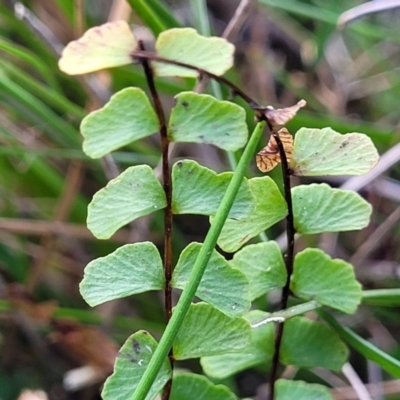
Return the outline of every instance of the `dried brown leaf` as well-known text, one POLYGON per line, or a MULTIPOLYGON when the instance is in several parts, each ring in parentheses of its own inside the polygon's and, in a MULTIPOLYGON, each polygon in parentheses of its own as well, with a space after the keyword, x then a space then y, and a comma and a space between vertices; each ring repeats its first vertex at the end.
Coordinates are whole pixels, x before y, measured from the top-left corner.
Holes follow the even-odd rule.
POLYGON ((294 144, 293 137, 290 133, 286 128, 283 128, 279 130, 278 134, 281 141, 283 145, 287 161, 288 162, 290 162, 292 158, 293 152, 293 148, 294 144))
POLYGON ((295 105, 290 107, 279 109, 275 109, 270 106, 265 109, 264 113, 266 117, 273 127, 277 127, 285 125, 292 119, 293 119, 299 110, 306 105, 306 100, 301 100, 295 105))
POLYGON ((272 170, 280 161, 280 157, 278 148, 275 140, 272 134, 266 147, 264 147, 261 151, 257 153, 256 158, 256 163, 259 170, 263 172, 268 172, 272 170))
MULTIPOLYGON (((275 139, 272 134, 268 143, 261 151, 257 153, 256 158, 256 164, 260 171, 264 172, 268 172, 272 170, 277 164, 281 162, 281 158, 279 153, 279 149, 275 139)), ((278 133, 280 139, 284 148, 285 153, 288 163, 291 160, 293 151, 293 137, 286 128, 282 128, 278 133)))

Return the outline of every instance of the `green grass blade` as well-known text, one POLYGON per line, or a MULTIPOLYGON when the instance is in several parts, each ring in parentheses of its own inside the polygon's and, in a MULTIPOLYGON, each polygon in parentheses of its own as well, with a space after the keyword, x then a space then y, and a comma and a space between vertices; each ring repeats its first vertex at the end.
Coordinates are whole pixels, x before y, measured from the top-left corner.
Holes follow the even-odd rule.
MULTIPOLYGON (((57 319, 72 321, 70 320, 78 321, 81 323, 99 326, 104 322, 103 317, 94 311, 85 309, 64 307, 57 307, 54 311, 53 317, 57 319)), ((163 328, 162 324, 157 322, 153 322, 146 319, 133 318, 120 315, 116 315, 113 320, 112 326, 116 329, 130 332, 141 329, 144 329, 157 332, 161 332, 163 328)), ((11 313, 15 311, 15 307, 6 300, 0 300, 0 312, 5 313, 11 313)))
POLYGON ((168 29, 176 27, 181 27, 182 25, 181 24, 170 11, 165 4, 164 0, 147 0, 147 3, 153 10, 164 24, 166 27, 166 29, 168 29))
POLYGON ((79 120, 83 119, 87 113, 83 109, 72 102, 51 87, 46 86, 39 81, 33 78, 15 65, 12 64, 5 61, 0 60, 0 67, 4 69, 9 77, 14 81, 18 82, 20 86, 24 87, 29 92, 45 101, 49 106, 53 107, 63 113, 67 113, 75 117, 79 120))
POLYGON ((152 31, 155 36, 158 36, 161 32, 171 28, 181 26, 162 4, 159 0, 158 1, 150 0, 128 0, 128 2, 134 11, 139 17, 146 26, 152 31))
POLYGON ((380 367, 393 376, 400 379, 400 361, 381 350, 366 340, 360 337, 360 336, 350 329, 341 325, 338 321, 327 312, 323 310, 317 310, 318 314, 351 346, 369 360, 377 363, 380 367))
MULTIPOLYGON (((336 26, 340 14, 319 6, 315 6, 294 0, 259 0, 259 3, 263 5, 279 9, 313 20, 336 26)), ((348 29, 350 29, 367 37, 390 40, 398 43, 399 39, 388 30, 376 25, 369 24, 365 22, 357 22, 357 23, 350 25, 348 29)))
POLYGON ((154 380, 171 347, 190 306, 192 300, 200 283, 201 279, 216 243, 219 235, 226 220, 247 169, 249 163, 254 154, 256 147, 264 129, 265 122, 260 122, 256 127, 245 149, 227 189, 220 206, 217 212, 212 225, 206 236, 205 240, 194 265, 188 284, 182 293, 177 305, 152 358, 137 388, 132 400, 143 400, 151 387, 154 380))
POLYGON ((338 20, 339 14, 333 11, 315 5, 309 4, 295 0, 286 0, 282 1, 278 0, 259 0, 260 3, 267 6, 279 9, 298 15, 328 24, 332 25, 336 25, 338 20))
POLYGON ((283 1, 279 0, 259 0, 259 4, 260 3, 267 6, 276 8, 292 13, 308 18, 334 25, 337 23, 338 18, 338 14, 329 10, 306 3, 293 0, 287 0, 283 1))
POLYGON ((400 304, 400 289, 376 289, 374 290, 369 290, 363 291, 363 303, 371 305, 388 306, 398 307, 400 304))
POLYGON ((23 46, 29 47, 29 51, 32 53, 43 62, 52 70, 56 70, 56 61, 53 50, 49 48, 47 44, 45 44, 37 34, 32 32, 26 21, 15 18, 15 14, 12 7, 10 7, 0 4, 0 14, 1 18, 0 33, 3 36, 12 38, 23 46))
MULTIPOLYGON (((5 92, 15 100, 31 112, 31 115, 27 116, 31 122, 35 124, 53 140, 57 143, 65 147, 71 147, 75 148, 80 146, 79 136, 77 130, 67 123, 50 109, 30 93, 16 83, 11 80, 3 74, 2 75, 0 81, 0 92, 5 92)), ((9 106, 6 102, 5 106, 9 106)))
POLYGON ((20 46, 18 46, 14 43, 11 43, 4 39, 0 37, 0 50, 10 54, 20 59, 28 64, 34 68, 40 73, 42 77, 49 85, 49 86, 55 90, 60 90, 59 86, 57 82, 54 78, 52 71, 48 68, 46 64, 41 61, 40 59, 35 56, 29 51, 20 46))

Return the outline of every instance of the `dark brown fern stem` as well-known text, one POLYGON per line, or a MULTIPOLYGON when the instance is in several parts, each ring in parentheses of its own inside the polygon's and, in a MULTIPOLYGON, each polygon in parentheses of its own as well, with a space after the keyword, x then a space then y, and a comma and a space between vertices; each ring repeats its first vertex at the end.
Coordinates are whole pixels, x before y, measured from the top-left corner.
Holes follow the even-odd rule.
MULTIPOLYGON (((276 141, 278 147, 281 160, 281 164, 283 179, 285 201, 287 202, 288 212, 286 219, 287 249, 285 256, 285 263, 287 275, 286 283, 282 290, 281 297, 281 310, 287 309, 288 300, 290 293, 290 280, 293 272, 294 254, 294 244, 295 232, 292 203, 291 190, 291 172, 288 163, 283 144, 278 134, 271 129, 273 137, 276 141)), ((271 367, 269 385, 269 400, 273 400, 275 395, 275 383, 277 379, 279 364, 279 359, 280 351, 284 329, 284 322, 277 324, 274 348, 274 353, 271 367)))
POLYGON ((208 71, 193 65, 186 63, 158 56, 157 54, 145 51, 140 50, 134 51, 131 55, 132 59, 143 63, 143 60, 147 60, 156 61, 162 63, 174 65, 196 71, 198 72, 200 78, 206 76, 226 86, 231 90, 232 94, 240 97, 252 108, 256 111, 263 108, 254 100, 238 87, 227 79, 222 76, 216 75, 208 71))
MULTIPOLYGON (((153 70, 148 59, 142 58, 141 63, 143 67, 147 82, 159 123, 162 153, 162 168, 163 186, 166 197, 166 206, 164 210, 164 259, 165 289, 165 304, 166 322, 168 323, 172 314, 172 289, 171 285, 172 271, 172 224, 173 220, 172 207, 172 192, 171 173, 169 165, 169 140, 167 134, 167 128, 165 116, 161 101, 155 86, 153 70)), ((165 386, 162 395, 162 400, 169 400, 172 386, 172 379, 170 379, 165 386)), ((171 370, 173 370, 174 363, 173 350, 171 349, 169 355, 171 370)), ((143 42, 139 42, 140 51, 145 51, 143 42)))

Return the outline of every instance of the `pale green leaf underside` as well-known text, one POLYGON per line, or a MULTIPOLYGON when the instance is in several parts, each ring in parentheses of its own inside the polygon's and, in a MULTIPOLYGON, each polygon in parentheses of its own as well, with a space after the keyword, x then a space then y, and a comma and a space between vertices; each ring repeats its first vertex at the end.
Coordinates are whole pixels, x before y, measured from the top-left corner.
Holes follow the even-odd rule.
MULTIPOLYGON (((174 214, 191 214, 214 215, 220 205, 228 185, 232 177, 233 173, 229 172, 218 174, 208 168, 201 166, 196 162, 191 160, 178 161, 173 167, 172 172, 173 195, 172 196, 172 209, 174 214)), ((241 219, 249 216, 254 208, 254 198, 246 179, 244 179, 231 210, 229 214, 230 218, 241 219)))
MULTIPOLYGON (((270 323, 252 329, 251 334, 251 340, 248 346, 239 352, 206 357, 202 357, 200 361, 204 371, 208 375, 217 379, 223 379, 233 375, 238 372, 258 365, 265 365, 271 360, 274 349, 274 324, 270 323)), ((266 318, 269 314, 258 310, 254 310, 247 314, 244 318, 252 324, 266 318)))
POLYGON ((124 89, 113 95, 108 103, 102 108, 91 113, 83 119, 81 126, 81 132, 84 138, 83 146, 83 150, 90 158, 99 158, 115 150, 132 142, 151 135, 159 131, 159 126, 157 117, 146 95, 141 89, 131 87, 124 89))
MULTIPOLYGON (((221 75, 231 68, 233 63, 234 46, 224 39, 217 37, 206 37, 199 35, 193 28, 175 28, 162 32, 158 37, 156 43, 156 51, 158 56, 168 59, 193 65, 216 75, 221 75)), ((153 63, 156 75, 165 76, 198 77, 197 71, 170 64, 162 63, 153 63)))
POLYGON ((284 286, 286 281, 286 271, 283 258, 279 247, 276 242, 272 241, 247 246, 237 252, 229 263, 246 275, 250 285, 250 300, 252 301, 271 290, 276 288, 280 288, 284 286))
MULTIPOLYGON (((231 267, 224 257, 214 250, 209 261, 206 269, 196 293, 197 297, 207 302, 225 314, 232 317, 242 315, 250 308, 249 289, 248 281, 243 273, 231 267)), ((198 243, 193 242, 183 250, 174 270, 171 285, 176 288, 183 289, 187 286, 192 269, 202 245, 198 243)))
POLYGON ((295 365, 301 367, 321 367, 337 371, 339 371, 348 358, 348 350, 337 334, 328 327, 317 322, 308 319, 304 317, 294 317, 286 320, 282 341, 282 345, 280 353, 280 359, 283 364, 288 365, 295 365))
POLYGON ((131 53, 137 48, 137 42, 133 35, 129 26, 126 21, 120 21, 110 22, 87 30, 81 38, 71 42, 64 48, 59 64, 60 70, 70 75, 82 74, 96 71, 108 68, 120 66, 132 63, 131 53))
POLYGON ((191 399, 200 400, 237 400, 237 397, 226 387, 222 385, 215 385, 204 376, 188 373, 183 373, 175 376, 173 380, 172 390, 170 400, 187 400, 191 399))
POLYGON ((301 381, 296 381, 280 379, 276 383, 276 400, 334 400, 327 388, 321 385, 317 384, 311 384, 301 381))
POLYGON ((248 130, 246 122, 246 115, 243 108, 233 103, 226 101, 220 101, 209 95, 190 92, 182 92, 175 97, 176 101, 176 105, 172 109, 168 127, 168 136, 171 141, 176 142, 184 142, 210 144, 227 151, 235 151, 241 148, 246 144, 248 136, 248 130))
POLYGON ((152 290, 161 290, 164 286, 165 280, 162 265, 162 261, 156 246, 150 242, 144 242, 142 243, 128 244, 119 248, 114 252, 106 256, 94 260, 87 265, 84 271, 84 277, 80 285, 80 291, 82 296, 88 304, 92 307, 114 299, 122 298, 127 296, 152 290))
POLYGON ((372 209, 371 205, 355 192, 332 188, 326 184, 311 184, 298 186, 292 189, 292 195, 294 219, 294 224, 297 232, 304 234, 312 234, 326 232, 335 232, 362 229, 368 225, 372 209))
MULTIPOLYGON (((139 331, 129 337, 118 353, 114 367, 114 373, 106 380, 102 394, 103 400, 124 400, 131 399, 136 388, 157 346, 155 339, 147 331, 139 331)), ((160 371, 145 400, 154 400, 157 395, 162 389, 171 376, 170 365, 167 358, 162 365, 160 371)))
POLYGON ((294 294, 306 300, 315 300, 320 303, 350 314, 355 312, 361 301, 362 296, 361 285, 357 282, 352 265, 340 259, 332 259, 320 249, 308 248, 296 255, 294 262, 294 272, 292 276, 290 287, 294 294))
POLYGON ((88 213, 87 224, 90 231, 99 239, 108 239, 120 228, 130 222, 140 217, 151 213, 166 206, 165 194, 160 183, 155 176, 151 168, 146 165, 140 165, 129 168, 107 184, 107 186, 96 193, 88 207, 88 213))
POLYGON ((210 305, 203 303, 192 304, 189 310, 174 342, 174 357, 179 360, 194 358, 209 355, 213 355, 237 351, 246 347, 250 343, 251 331, 250 325, 244 318, 230 318, 210 305))
POLYGON ((249 217, 241 220, 228 219, 223 228, 218 240, 218 244, 225 252, 234 252, 244 245, 248 241, 284 218, 287 213, 287 205, 275 182, 270 178, 266 176, 259 178, 253 178, 248 181, 251 190, 256 201, 255 208, 249 217))
POLYGON ((317 129, 305 128, 301 128, 295 135, 293 155, 289 165, 294 175, 305 176, 347 175, 363 175, 370 171, 378 162, 379 156, 373 143, 369 137, 363 134, 357 133, 351 133, 343 135, 336 132, 330 128, 317 129))

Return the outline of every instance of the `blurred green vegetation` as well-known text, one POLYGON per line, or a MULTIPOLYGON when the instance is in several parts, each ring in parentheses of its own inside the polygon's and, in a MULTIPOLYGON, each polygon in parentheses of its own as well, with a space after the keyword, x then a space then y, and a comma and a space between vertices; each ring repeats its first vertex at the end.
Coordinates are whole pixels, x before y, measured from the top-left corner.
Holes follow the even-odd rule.
MULTIPOLYGON (((119 345, 133 331, 143 328, 160 337, 164 324, 162 300, 160 294, 149 293, 94 309, 87 309, 77 290, 84 266, 92 259, 107 254, 124 242, 150 240, 162 248, 162 213, 140 219, 107 242, 95 240, 85 227, 86 208, 93 194, 127 166, 145 163, 156 168, 160 158, 158 138, 150 138, 129 146, 100 161, 91 160, 82 151, 78 124, 87 113, 102 106, 115 91, 128 86, 146 87, 141 70, 134 65, 83 77, 68 77, 59 71, 57 65, 60 51, 66 43, 80 36, 86 28, 103 23, 110 18, 127 19, 150 46, 153 34, 174 26, 195 26, 202 18, 194 18, 190 1, 128 0, 133 12, 119 0, 58 0, 46 2, 35 0, 21 2, 6 0, 0 6, 0 400, 14 400, 24 388, 40 388, 47 391, 51 399, 97 399, 101 379, 94 385, 76 392, 64 390, 62 383, 65 371, 90 363, 92 356, 73 353, 66 343, 70 332, 76 332, 86 325, 98 327, 119 345), (39 304, 55 300, 54 318, 50 319, 39 304), (76 321, 75 329, 63 329, 56 321, 76 321)), ((301 127, 330 127, 342 133, 361 132, 370 136, 382 155, 399 143, 400 41, 399 8, 363 16, 339 30, 336 25, 340 14, 362 2, 353 0, 328 2, 320 0, 258 0, 257 9, 233 41, 237 47, 236 69, 227 75, 262 104, 287 107, 303 97, 308 104, 288 126, 293 133, 301 127)), ((372 251, 354 266, 365 289, 380 289, 398 287, 400 223, 388 224, 388 217, 400 204, 400 148, 373 183, 361 185, 361 193, 375 206, 371 225, 361 232, 336 236, 308 237, 299 241, 299 249, 306 245, 325 246, 333 256, 350 259, 377 228, 386 223, 387 229, 371 243, 372 251)), ((346 317, 346 324, 387 352, 399 355, 398 298, 389 309, 364 305, 354 317, 346 317)), ((192 216, 176 217, 174 237, 175 257, 192 240, 201 241, 208 226, 208 219, 192 216)), ((190 157, 219 171, 230 169, 229 156, 206 146, 183 145, 176 148, 173 158, 190 157)), ((209 13, 200 17, 209 19, 213 33, 219 35, 232 17, 238 2, 229 0, 209 1, 209 13)), ((158 79, 157 84, 167 108, 173 106, 173 94, 194 88, 194 80, 158 79)), ((379 368, 354 355, 356 369, 363 379, 386 392, 384 380, 389 379, 379 368)), ((253 371, 231 382, 242 396, 254 396, 257 384, 265 381, 265 376, 253 371)), ((323 376, 315 371, 306 378, 331 384, 335 377, 323 376)), ((268 310, 275 310, 276 298, 258 300, 268 310)), ((267 231, 268 237, 275 238, 283 231, 283 225, 267 231)), ((400 388, 381 398, 400 399, 400 388)), ((199 372, 199 364, 192 362, 183 365, 199 372)), ((336 187, 345 182, 344 178, 330 182, 336 187)), ((270 174, 280 181, 280 171, 270 174)), ((253 165, 249 175, 259 174, 253 165)), ((250 125, 253 117, 247 106, 250 125)))

